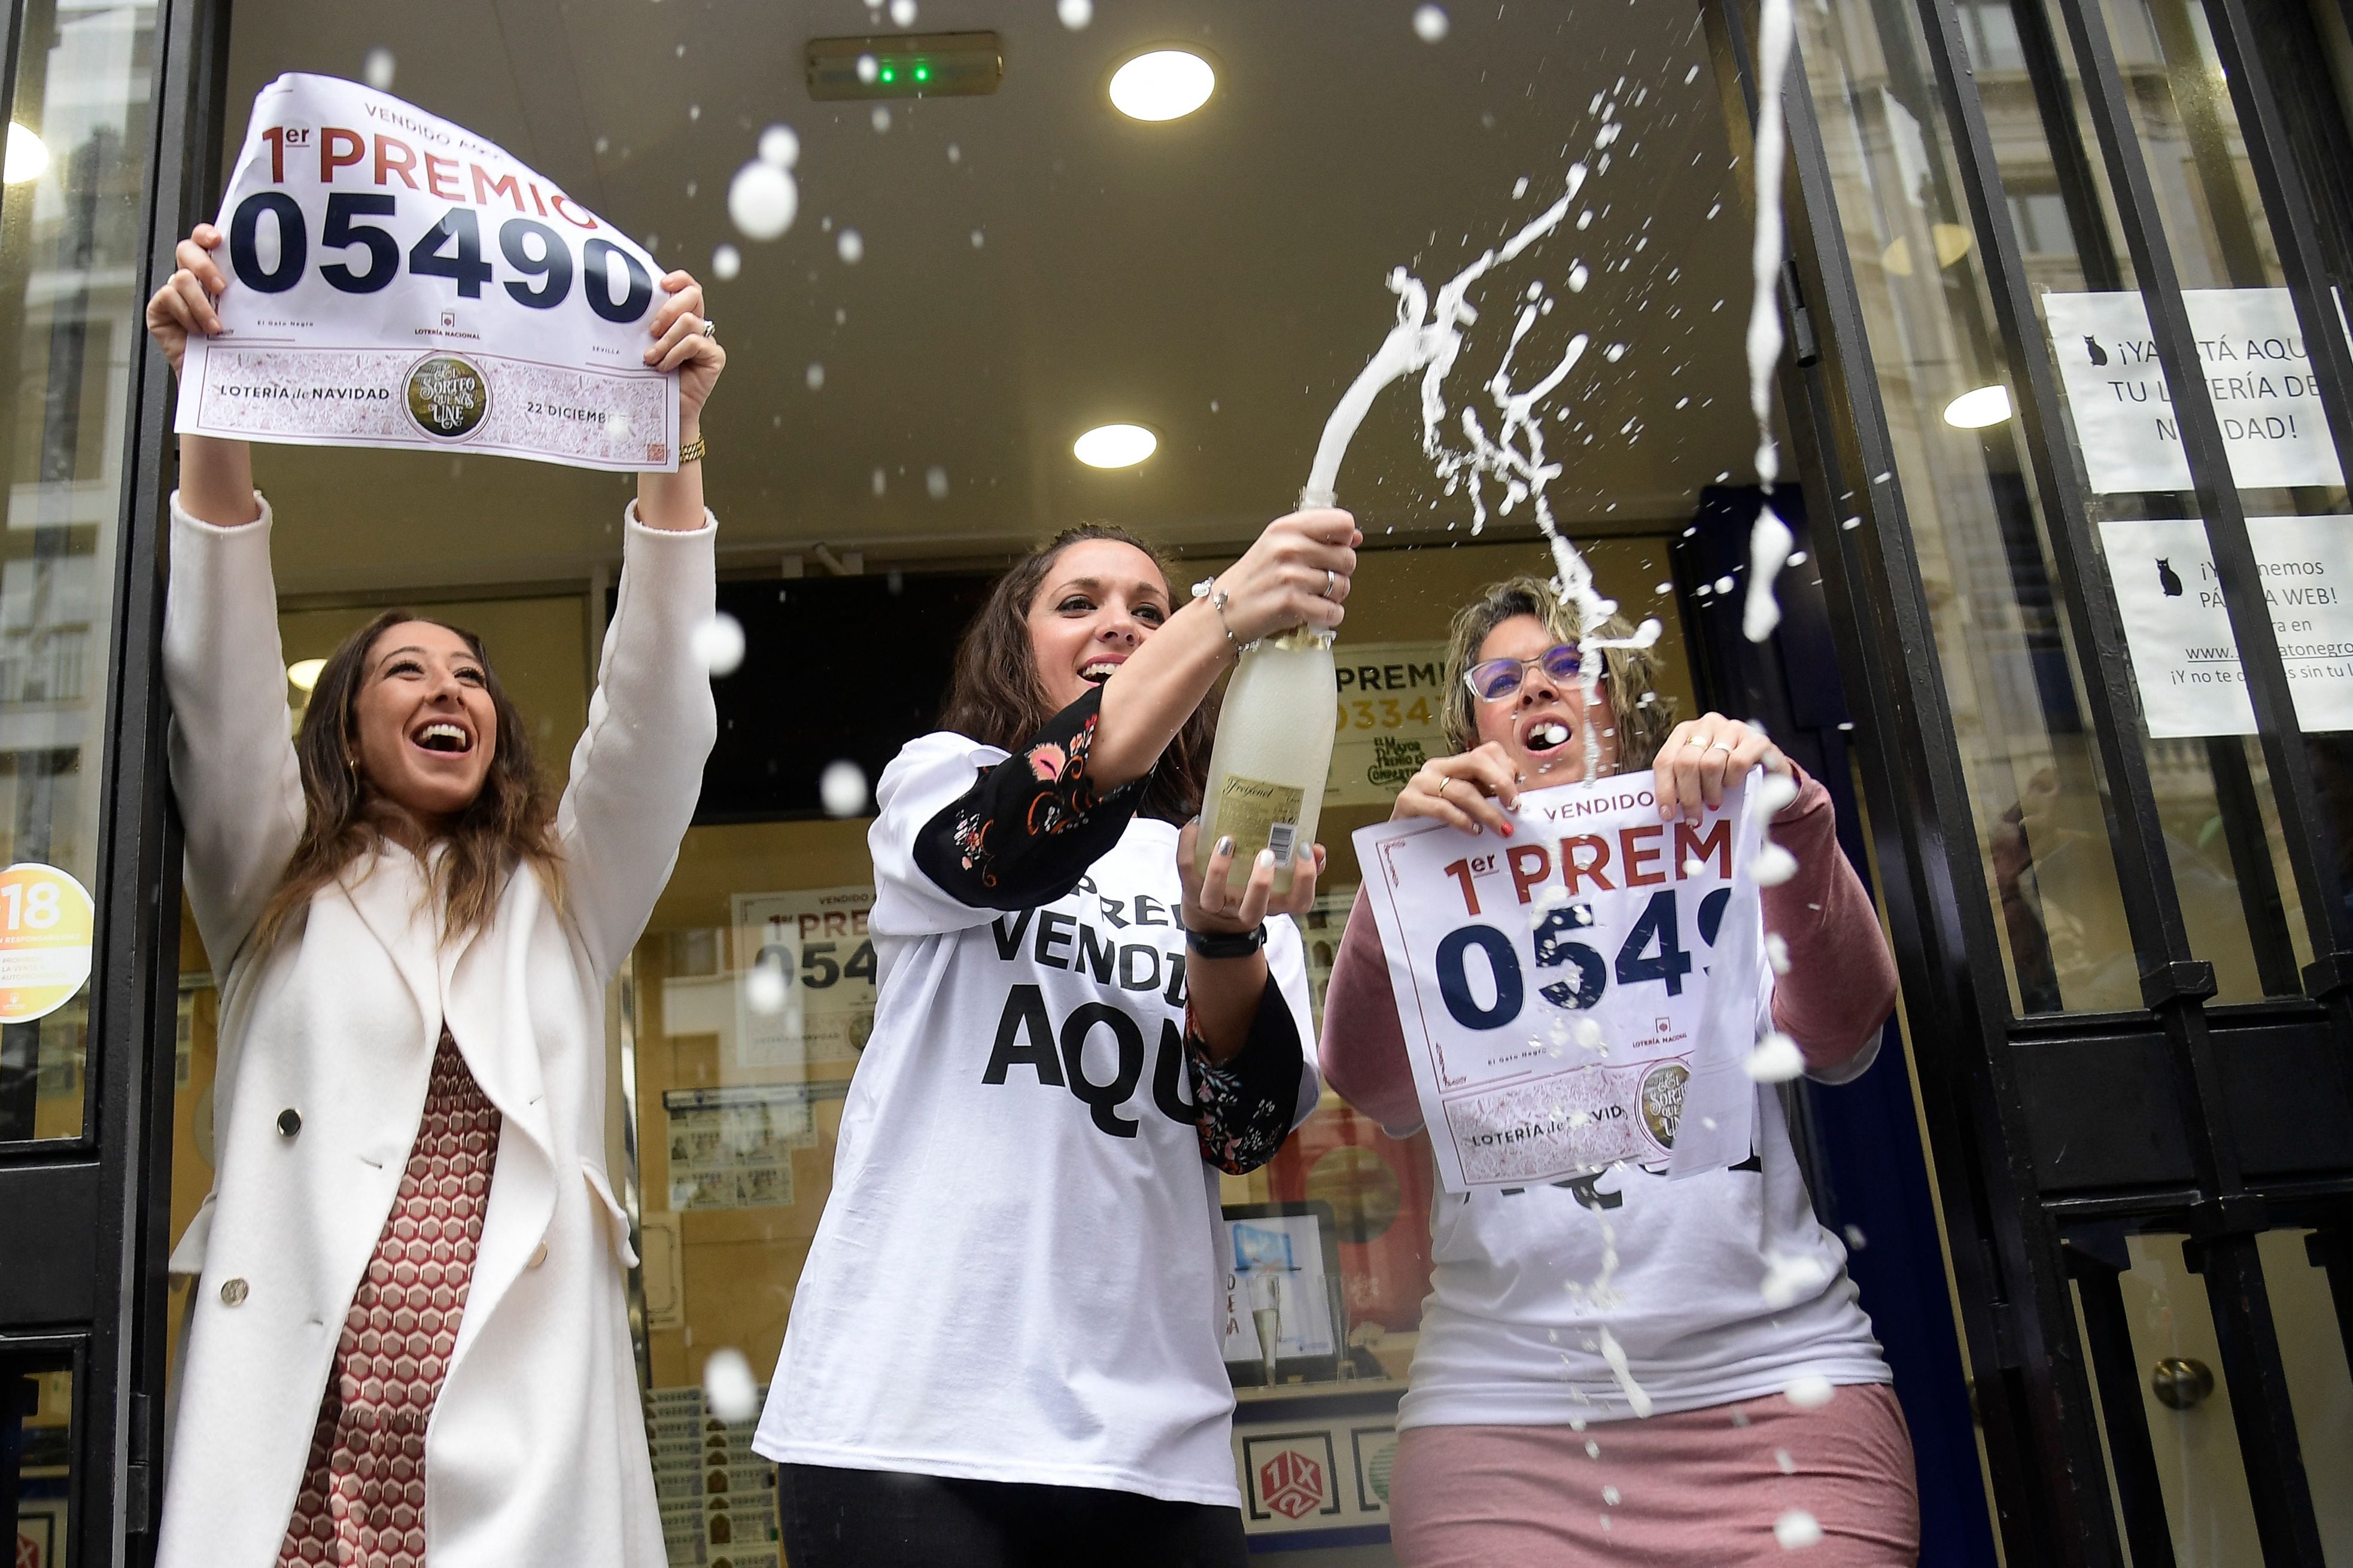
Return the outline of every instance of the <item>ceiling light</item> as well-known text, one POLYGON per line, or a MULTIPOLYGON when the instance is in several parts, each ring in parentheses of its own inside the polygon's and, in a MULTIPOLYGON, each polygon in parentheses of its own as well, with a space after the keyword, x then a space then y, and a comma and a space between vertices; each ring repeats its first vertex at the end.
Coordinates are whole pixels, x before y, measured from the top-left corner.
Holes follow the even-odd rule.
POLYGON ((308 694, 313 690, 323 670, 326 659, 314 658, 298 660, 287 667, 288 680, 298 689, 308 694))
POLYGON ((1954 398, 1945 408, 1943 417, 1949 426, 1963 429, 1981 429, 2003 423, 2011 417, 2012 406, 2007 387, 1998 384, 1970 390, 1954 398))
POLYGON ((0 169, 0 179, 10 184, 22 184, 37 178, 47 167, 50 155, 41 138, 22 124, 12 122, 8 126, 5 167, 0 169))
POLYGON ((1157 436, 1150 429, 1134 424, 1110 424, 1092 428, 1078 437, 1073 447, 1074 457, 1088 466, 1107 469, 1131 467, 1145 461, 1157 447, 1157 436))
POLYGON ((1207 59, 1188 50, 1163 47, 1138 56, 1123 64, 1110 79, 1109 94, 1114 106, 1129 117, 1146 121, 1163 121, 1180 118, 1199 109, 1210 97, 1216 85, 1216 73, 1207 59))

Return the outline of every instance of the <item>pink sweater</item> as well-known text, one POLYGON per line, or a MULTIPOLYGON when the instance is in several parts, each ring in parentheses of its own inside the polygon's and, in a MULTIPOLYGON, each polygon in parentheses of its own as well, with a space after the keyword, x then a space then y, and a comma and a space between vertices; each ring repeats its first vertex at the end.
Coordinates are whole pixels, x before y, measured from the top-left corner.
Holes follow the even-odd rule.
MULTIPOLYGON (((1771 1011, 1777 1026, 1797 1042, 1811 1073, 1834 1079, 1875 1037, 1896 1001, 1897 978, 1871 900, 1836 842, 1833 805, 1825 787, 1799 771, 1799 796, 1773 819, 1772 837, 1796 857, 1799 869, 1788 881, 1762 892, 1765 928, 1788 945, 1789 967, 1775 986, 1771 1011)), ((1329 978, 1320 1051, 1324 1076, 1343 1097, 1399 1136, 1419 1126, 1422 1119, 1376 922, 1360 890, 1329 978)))

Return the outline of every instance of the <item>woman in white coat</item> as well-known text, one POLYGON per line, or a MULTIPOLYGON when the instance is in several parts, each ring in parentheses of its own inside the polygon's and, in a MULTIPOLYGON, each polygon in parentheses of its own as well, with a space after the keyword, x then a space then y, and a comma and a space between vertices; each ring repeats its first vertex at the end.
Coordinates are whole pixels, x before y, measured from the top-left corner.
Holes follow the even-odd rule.
MULTIPOLYGON (((605 993, 673 866, 717 726, 693 633, 714 607, 713 533, 697 460, 643 477, 626 519, 623 574, 594 699, 559 804, 536 781, 522 726, 471 636, 417 617, 382 616, 331 658, 291 746, 264 501, 253 489, 248 447, 191 436, 182 438, 164 633, 174 786, 186 827, 185 888, 222 988, 216 1187, 172 1258, 173 1272, 194 1276, 157 1559, 164 1568, 268 1568, 277 1563, 475 1568, 554 1563, 659 1568, 665 1559, 625 1308, 628 1226, 605 1168, 605 993)), ((644 360, 681 373, 681 458, 700 458, 699 414, 724 363, 691 278, 671 273, 644 360)), ((147 310, 148 327, 177 370, 188 332, 218 331, 218 231, 200 225, 147 310)))

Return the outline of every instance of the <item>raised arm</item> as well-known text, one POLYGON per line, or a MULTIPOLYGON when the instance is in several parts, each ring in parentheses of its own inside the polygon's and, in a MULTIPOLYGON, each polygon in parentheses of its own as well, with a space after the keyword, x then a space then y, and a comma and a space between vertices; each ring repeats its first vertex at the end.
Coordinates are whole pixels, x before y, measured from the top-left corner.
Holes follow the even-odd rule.
POLYGON ((1799 869, 1786 882, 1763 891, 1766 928, 1788 943, 1789 967, 1776 982, 1771 1008, 1776 1026, 1798 1043, 1811 1076, 1837 1083, 1860 1075, 1873 1060, 1881 1028, 1894 1006, 1898 987, 1894 965, 1871 900, 1837 841, 1833 803, 1822 784, 1799 771, 1800 793, 1772 822, 1773 837, 1795 856, 1799 869))
MULTIPOLYGON (((253 487, 249 447, 244 443, 189 435, 179 439, 180 489, 174 494, 164 654, 166 688, 172 702, 171 771, 186 833, 186 889, 213 964, 226 970, 281 879, 304 824, 304 805, 293 747, 269 555, 269 510, 253 487)), ((174 250, 177 268, 147 305, 145 324, 177 374, 190 333, 219 331, 214 302, 227 284, 211 253, 224 237, 211 225, 200 225, 174 250)))

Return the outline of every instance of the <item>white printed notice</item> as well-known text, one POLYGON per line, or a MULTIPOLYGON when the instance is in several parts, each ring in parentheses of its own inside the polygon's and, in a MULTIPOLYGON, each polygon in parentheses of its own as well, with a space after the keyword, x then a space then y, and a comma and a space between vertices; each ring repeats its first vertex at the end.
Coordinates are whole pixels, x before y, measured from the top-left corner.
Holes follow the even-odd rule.
POLYGON ((643 364, 661 270, 641 247, 493 143, 388 95, 335 78, 288 73, 259 92, 217 222, 227 239, 217 254, 230 285, 217 305, 225 331, 189 339, 178 405, 177 431, 263 442, 482 452, 611 470, 676 469, 679 414, 677 378, 643 364))
POLYGON ((1445 646, 1442 642, 1343 644, 1335 650, 1338 701, 1334 748, 1324 806, 1369 804, 1388 806, 1424 761, 1448 752, 1443 737, 1445 646))
MULTIPOLYGON (((2253 488, 2339 484, 2342 473, 2291 297, 2285 289, 2185 289, 2184 301, 2238 487, 2253 488)), ((2159 363, 2142 295, 2127 291, 2044 293, 2042 302, 2092 488, 2097 493, 2189 490, 2192 483, 2168 384, 2159 363)))
POLYGON ((732 902, 739 974, 736 995, 735 1054, 738 1066, 796 1068, 821 1063, 854 1064, 871 1032, 876 1001, 876 956, 867 928, 874 894, 871 884, 787 892, 735 895, 732 902))
POLYGON ((1736 1163, 1751 1152, 1756 1087, 1742 1066, 1756 1042, 1762 963, 1761 905, 1751 869, 1757 831, 1746 806, 1756 779, 1699 822, 1662 823, 1649 772, 1524 794, 1512 838, 1471 835, 1424 820, 1377 825, 1354 835, 1385 952, 1426 1124, 1447 1189, 1533 1184, 1624 1163, 1667 1164, 1677 1178, 1736 1163))
MULTIPOLYGON (((2150 736, 2160 738, 2255 734, 2253 709, 2204 526, 2196 520, 2103 521, 2101 536, 2150 736)), ((2248 531, 2302 729, 2313 733, 2353 730, 2353 616, 2347 608, 2353 587, 2353 520, 2337 515, 2248 519, 2248 531)))

